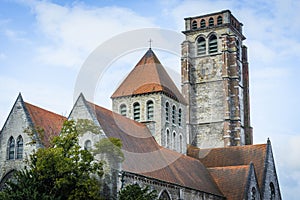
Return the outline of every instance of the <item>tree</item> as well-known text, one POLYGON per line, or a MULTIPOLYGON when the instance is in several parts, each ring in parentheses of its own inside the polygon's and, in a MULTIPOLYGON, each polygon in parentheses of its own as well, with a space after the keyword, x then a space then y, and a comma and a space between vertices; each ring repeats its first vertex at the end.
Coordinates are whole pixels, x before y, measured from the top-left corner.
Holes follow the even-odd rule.
POLYGON ((52 146, 48 148, 40 148, 30 156, 28 163, 29 168, 16 172, 15 181, 10 181, 5 189, 0 194, 0 199, 11 199, 18 200, 29 199, 33 200, 37 199, 44 200, 87 199, 100 199, 100 186, 99 177, 103 176, 102 162, 95 162, 93 154, 86 150, 81 149, 78 142, 78 137, 80 133, 77 131, 75 122, 71 120, 64 123, 60 136, 55 137, 52 141, 52 146))
POLYGON ((150 191, 148 186, 142 188, 137 184, 130 184, 132 185, 128 185, 119 192, 119 200, 153 200, 157 198, 157 194, 155 190, 151 191, 150 191))

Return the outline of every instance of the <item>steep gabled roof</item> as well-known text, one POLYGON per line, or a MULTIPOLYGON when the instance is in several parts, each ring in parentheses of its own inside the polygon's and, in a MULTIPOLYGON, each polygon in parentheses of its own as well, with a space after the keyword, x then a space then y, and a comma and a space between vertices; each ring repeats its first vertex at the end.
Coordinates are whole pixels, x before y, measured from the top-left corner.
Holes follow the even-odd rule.
POLYGON ((48 146, 51 139, 55 136, 59 135, 60 132, 64 121, 68 119, 67 118, 63 116, 54 113, 36 106, 26 102, 24 102, 24 104, 27 110, 34 127, 37 128, 42 128, 44 131, 44 135, 42 139, 43 144, 47 147, 48 146))
POLYGON ((258 181, 259 187, 262 188, 264 179, 267 157, 267 150, 269 143, 267 144, 248 145, 242 146, 227 147, 219 148, 205 149, 201 149, 191 146, 188 147, 188 155, 199 159, 207 168, 218 167, 236 166, 247 165, 253 163, 257 177, 258 181))
POLYGON ((158 92, 162 92, 174 99, 180 102, 185 104, 185 100, 172 80, 154 53, 150 48, 137 64, 134 68, 113 94, 110 98, 113 98, 143 94, 158 92))
POLYGON ((250 165, 242 165, 240 166, 236 166, 218 167, 208 168, 208 169, 210 173, 213 177, 218 186, 226 198, 232 200, 239 200, 244 199, 244 192, 246 188, 247 184, 248 178, 249 177, 251 168, 250 165))
POLYGON ((122 139, 122 148, 125 158, 124 162, 121 164, 124 171, 135 173, 161 180, 193 189, 220 196, 223 196, 208 171, 199 160, 187 156, 164 148, 158 145, 146 125, 127 118, 111 111, 94 104, 88 103, 92 111, 92 108, 101 126, 107 137, 112 137, 122 139))

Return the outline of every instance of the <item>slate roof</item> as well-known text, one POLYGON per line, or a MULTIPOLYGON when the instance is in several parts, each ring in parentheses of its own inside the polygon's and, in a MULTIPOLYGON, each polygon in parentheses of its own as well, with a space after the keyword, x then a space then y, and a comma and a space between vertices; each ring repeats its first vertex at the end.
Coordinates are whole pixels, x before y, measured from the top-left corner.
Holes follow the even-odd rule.
POLYGON ((123 144, 122 148, 125 158, 124 162, 121 164, 124 171, 135 173, 161 180, 208 193, 220 196, 223 196, 207 169, 204 166, 199 160, 195 159, 159 146, 151 134, 146 125, 127 118, 92 103, 87 103, 92 111, 93 110, 101 126, 107 137, 112 137, 121 139, 123 144))
POLYGON ((67 118, 63 116, 54 113, 36 106, 26 102, 24 102, 24 104, 28 112, 33 124, 35 128, 42 128, 44 131, 44 136, 42 139, 43 144, 47 147, 48 145, 49 147, 50 140, 55 136, 59 135, 60 132, 64 121, 68 119, 67 118))
POLYGON ((235 166, 248 165, 252 162, 257 176, 257 180, 260 188, 262 188, 267 159, 267 149, 269 144, 270 146, 269 140, 267 144, 248 145, 242 146, 227 147, 219 148, 205 149, 201 149, 191 146, 188 147, 188 155, 192 157, 197 158, 208 168, 219 167, 224 167, 235 166))
POLYGON ((232 200, 239 200, 244 199, 244 195, 243 190, 244 192, 247 185, 248 177, 250 173, 250 165, 242 165, 240 166, 216 167, 212 168, 208 168, 208 169, 210 173, 213 177, 218 186, 226 198, 232 200))
POLYGON ((182 103, 187 104, 184 98, 158 59, 154 53, 150 48, 141 59, 130 73, 113 94, 110 98, 115 98, 119 97, 136 95, 141 94, 153 93, 158 92, 162 92, 174 99, 182 103))

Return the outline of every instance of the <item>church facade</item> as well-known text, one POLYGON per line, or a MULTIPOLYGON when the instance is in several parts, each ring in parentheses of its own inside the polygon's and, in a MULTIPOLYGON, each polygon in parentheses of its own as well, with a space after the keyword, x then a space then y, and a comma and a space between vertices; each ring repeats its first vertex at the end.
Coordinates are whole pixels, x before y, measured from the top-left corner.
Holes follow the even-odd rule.
POLYGON ((47 147, 52 136, 59 134, 63 121, 69 119, 89 119, 101 130, 101 134, 95 134, 88 132, 80 137, 80 145, 84 148, 92 148, 94 144, 103 138, 108 138, 112 137, 121 139, 123 145, 122 150, 125 159, 120 163, 108 158, 107 171, 104 181, 107 185, 105 193, 107 199, 117 199, 117 192, 126 185, 135 183, 144 186, 148 185, 152 189, 157 191, 160 199, 281 199, 281 195, 270 140, 265 144, 253 144, 253 136, 250 119, 249 81, 247 47, 242 44, 245 39, 242 32, 243 24, 234 17, 229 10, 193 17, 185 18, 185 39, 182 44, 181 67, 182 87, 180 92, 151 48, 144 55, 112 95, 112 111, 106 109, 86 100, 83 94, 78 97, 68 118, 59 115, 25 102, 20 93, 0 133, 0 189, 15 171, 25 166, 24 160, 34 149, 47 147), (26 146, 32 139, 28 134, 29 130, 37 138, 37 129, 43 129, 45 136, 34 146, 26 146))

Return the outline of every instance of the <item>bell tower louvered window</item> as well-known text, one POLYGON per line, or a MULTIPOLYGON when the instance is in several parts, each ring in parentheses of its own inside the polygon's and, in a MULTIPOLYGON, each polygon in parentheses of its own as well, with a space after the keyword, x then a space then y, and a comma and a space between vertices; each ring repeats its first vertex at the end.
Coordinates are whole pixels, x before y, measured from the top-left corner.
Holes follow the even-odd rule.
POLYGON ((202 55, 206 54, 206 41, 203 37, 199 37, 197 40, 197 55, 202 55))
POLYGON ((122 116, 126 116, 127 114, 127 108, 125 104, 122 104, 120 107, 120 113, 122 116))
POLYGON ((209 27, 215 26, 214 25, 214 20, 215 19, 211 18, 209 20, 209 27))
POLYGON ((154 105, 153 100, 152 102, 151 100, 147 102, 147 119, 149 120, 153 120, 154 114, 154 105))
POLYGON ((197 29, 197 21, 193 21, 192 24, 192 28, 193 30, 197 29))
POLYGON ((211 35, 209 39, 209 53, 217 53, 218 51, 217 37, 215 35, 211 35))
POLYGON ((223 19, 222 16, 218 16, 217 21, 217 25, 221 25, 223 23, 223 19))
POLYGON ((200 28, 205 28, 206 26, 206 22, 203 18, 200 23, 200 28))
POLYGON ((133 116, 134 114, 133 119, 136 121, 140 121, 140 105, 137 101, 135 104, 134 102, 133 109, 133 116))

